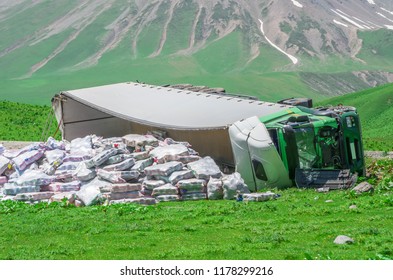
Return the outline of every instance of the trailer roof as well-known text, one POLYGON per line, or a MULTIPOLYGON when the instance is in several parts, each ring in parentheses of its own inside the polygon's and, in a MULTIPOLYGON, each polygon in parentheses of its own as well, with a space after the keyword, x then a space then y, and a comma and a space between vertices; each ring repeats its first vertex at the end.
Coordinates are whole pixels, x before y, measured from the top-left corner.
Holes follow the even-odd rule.
POLYGON ((223 128, 239 120, 254 116, 261 117, 287 109, 294 107, 292 106, 254 100, 227 95, 204 93, 176 89, 168 87, 153 86, 144 84, 129 82, 75 90, 65 91, 61 94, 93 108, 117 117, 147 125, 165 128, 180 129, 212 129, 223 128))

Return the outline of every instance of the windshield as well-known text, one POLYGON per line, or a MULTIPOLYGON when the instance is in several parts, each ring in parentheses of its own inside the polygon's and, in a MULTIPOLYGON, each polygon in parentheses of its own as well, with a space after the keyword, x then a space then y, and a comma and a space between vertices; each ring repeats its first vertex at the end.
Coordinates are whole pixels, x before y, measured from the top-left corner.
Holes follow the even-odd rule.
POLYGON ((309 169, 313 168, 317 160, 317 156, 315 148, 315 140, 314 142, 315 137, 314 132, 312 127, 305 128, 298 128, 294 129, 295 131, 295 135, 299 158, 299 167, 302 169, 309 169))

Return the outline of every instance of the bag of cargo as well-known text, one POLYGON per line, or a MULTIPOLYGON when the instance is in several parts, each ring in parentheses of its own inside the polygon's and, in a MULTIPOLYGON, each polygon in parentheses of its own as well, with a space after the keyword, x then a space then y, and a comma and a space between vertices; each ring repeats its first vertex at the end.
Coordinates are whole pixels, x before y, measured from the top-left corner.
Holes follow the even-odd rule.
POLYGON ((139 175, 139 172, 134 170, 128 171, 106 171, 100 168, 97 172, 97 176, 102 179, 108 181, 112 183, 124 183, 127 181, 138 179, 139 175))
POLYGON ((0 174, 1 176, 8 167, 10 163, 10 160, 9 159, 5 157, 0 155, 0 174))
POLYGON ((79 181, 71 181, 73 182, 63 183, 56 182, 54 183, 49 184, 51 185, 41 187, 41 191, 61 192, 79 191, 81 186, 81 182, 79 181))
POLYGON ((134 158, 136 161, 148 159, 150 156, 148 151, 144 151, 142 152, 135 152, 130 154, 130 156, 134 158))
POLYGON ((144 173, 147 175, 152 176, 168 176, 172 174, 173 172, 182 170, 184 165, 180 162, 172 161, 166 163, 150 166, 144 169, 144 173))
POLYGON ((185 201, 191 201, 200 200, 204 200, 208 197, 206 197, 206 193, 200 192, 196 193, 192 193, 186 194, 181 195, 181 199, 185 201))
POLYGON ((130 154, 126 154, 122 153, 124 154, 118 154, 111 157, 103 164, 106 165, 111 165, 116 164, 122 162, 127 159, 131 158, 132 156, 130 154))
POLYGON ((168 180, 172 185, 176 185, 180 180, 190 179, 194 177, 192 170, 190 170, 186 169, 187 170, 176 171, 174 172, 169 176, 168 180))
POLYGON ((12 160, 16 168, 20 171, 22 171, 26 169, 29 165, 43 157, 44 153, 44 150, 33 150, 24 153, 16 157, 12 160))
POLYGON ((119 204, 130 203, 134 203, 142 205, 153 205, 157 203, 157 202, 155 198, 143 197, 139 197, 141 198, 129 199, 112 200, 111 199, 110 204, 119 204))
POLYGON ((63 161, 64 157, 66 156, 66 152, 64 150, 56 149, 54 150, 49 150, 44 153, 46 160, 47 158, 48 163, 52 165, 53 164, 57 162, 56 166, 57 165, 60 165, 63 161))
POLYGON ((123 183, 119 184, 112 184, 111 192, 114 193, 133 192, 142 190, 142 184, 138 183, 123 183))
POLYGON ((9 195, 13 196, 18 194, 21 193, 26 193, 39 192, 40 190, 40 186, 31 185, 29 186, 19 186, 9 183, 5 183, 3 188, 3 192, 5 195, 9 195))
POLYGON ((178 193, 178 189, 174 186, 170 184, 166 184, 164 185, 153 189, 152 196, 169 195, 177 195, 178 193))
POLYGON ((243 194, 243 197, 244 201, 262 202, 274 199, 276 196, 277 195, 271 192, 266 192, 264 193, 248 193, 243 194))
POLYGON ((66 145, 66 150, 69 149, 70 154, 75 155, 81 155, 86 156, 91 158, 94 154, 92 139, 92 135, 88 135, 83 138, 77 138, 72 140, 69 144, 70 145, 66 145))
POLYGON ((79 180, 83 182, 91 180, 95 178, 96 176, 96 171, 93 169, 89 169, 87 168, 85 163, 83 162, 81 162, 76 170, 74 171, 73 176, 77 178, 79 180))
POLYGON ((176 186, 177 186, 181 195, 190 193, 194 193, 205 192, 205 180, 193 178, 193 179, 180 180, 177 184, 176 186))
POLYGON ((100 166, 111 157, 117 154, 117 149, 113 148, 112 148, 108 150, 105 150, 101 152, 92 158, 91 160, 95 167, 96 166, 100 166))
POLYGON ((141 197, 143 195, 138 191, 131 191, 129 192, 111 192, 109 196, 109 200, 130 199, 133 199, 141 197))
POLYGON ((144 180, 143 183, 142 182, 144 188, 150 190, 154 190, 152 189, 157 188, 166 184, 163 180, 144 180))
POLYGON ((75 192, 62 192, 64 193, 59 193, 55 194, 50 198, 50 202, 63 202, 65 200, 69 203, 73 204, 75 201, 76 196, 75 192))
POLYGON ((209 200, 218 200, 223 199, 223 183, 221 179, 211 178, 213 177, 211 177, 207 185, 207 196, 209 200))
POLYGON ((133 134, 129 134, 122 137, 123 141, 127 146, 132 147, 134 148, 138 146, 141 147, 148 145, 153 146, 158 146, 158 141, 154 136, 150 135, 143 135, 133 134))
POLYGON ((122 161, 122 162, 110 165, 104 166, 103 169, 107 171, 123 171, 129 169, 135 164, 135 160, 133 158, 129 158, 122 161))
POLYGON ((208 180, 211 178, 209 177, 217 178, 221 178, 222 174, 219 168, 215 162, 212 158, 207 156, 197 161, 193 162, 187 164, 187 167, 193 171, 196 178, 201 179, 208 180))
POLYGON ((179 201, 179 196, 177 195, 159 195, 155 197, 156 200, 160 202, 166 202, 175 201, 179 201))
POLYGON ((45 143, 46 148, 50 150, 65 150, 65 145, 64 141, 60 141, 56 140, 52 137, 50 137, 46 140, 48 141, 45 143))
POLYGON ((36 192, 34 193, 21 193, 17 194, 14 198, 14 200, 21 201, 32 201, 30 202, 38 201, 47 200, 51 198, 54 194, 53 192, 36 192))
POLYGON ((85 206, 89 206, 97 203, 100 202, 102 195, 99 188, 97 182, 92 182, 88 184, 83 186, 82 186, 80 190, 76 193, 77 198, 83 202, 85 206))
POLYGON ((25 186, 34 185, 39 186, 48 185, 54 181, 56 179, 55 176, 50 176, 44 173, 43 171, 39 170, 26 170, 20 177, 15 180, 15 183, 20 186, 25 186))
POLYGON ((243 194, 250 193, 249 189, 248 188, 241 176, 238 172, 228 175, 224 176, 222 180, 223 184, 224 199, 229 200, 235 199, 238 194, 238 193, 243 194))
POLYGON ((136 161, 134 165, 131 169, 131 170, 135 170, 139 172, 143 172, 146 167, 152 166, 154 162, 153 158, 146 158, 148 159, 140 160, 136 161))
POLYGON ((151 151, 150 152, 150 156, 154 158, 156 158, 158 163, 162 163, 172 161, 176 161, 178 160, 180 156, 187 156, 189 155, 187 147, 181 144, 173 144, 175 145, 161 146, 156 148, 151 151))

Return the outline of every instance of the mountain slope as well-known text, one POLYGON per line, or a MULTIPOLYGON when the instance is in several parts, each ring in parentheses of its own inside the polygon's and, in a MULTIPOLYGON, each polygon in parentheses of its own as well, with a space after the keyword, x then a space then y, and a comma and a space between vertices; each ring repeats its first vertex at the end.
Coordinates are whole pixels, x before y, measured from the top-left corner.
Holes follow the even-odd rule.
POLYGON ((220 0, 130 0, 126 1, 114 0, 52 1, 4 0, 0 6, 0 86, 4 89, 0 94, 0 98, 26 100, 20 94, 27 96, 30 102, 41 102, 58 90, 129 80, 140 80, 151 83, 199 82, 211 86, 224 86, 231 91, 259 95, 266 100, 277 94, 281 96, 296 95, 310 96, 320 99, 393 81, 393 76, 390 72, 393 62, 393 3, 388 0, 307 1, 301 0, 252 0, 248 1, 220 0), (287 76, 295 77, 295 85, 292 92, 286 92, 287 76))

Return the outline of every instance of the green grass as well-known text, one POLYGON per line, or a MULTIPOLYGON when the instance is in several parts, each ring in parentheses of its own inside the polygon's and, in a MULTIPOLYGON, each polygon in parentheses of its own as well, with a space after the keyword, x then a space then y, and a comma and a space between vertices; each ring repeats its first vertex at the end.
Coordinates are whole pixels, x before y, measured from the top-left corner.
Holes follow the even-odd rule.
MULTIPOLYGON (((42 133, 47 124, 48 115, 50 112, 50 106, 45 106, 31 105, 4 101, 0 101, 0 140, 29 141, 42 141, 47 139, 41 139, 42 133)), ((48 133, 53 136, 57 128, 57 123, 53 116, 52 119, 52 124, 48 133)))
POLYGON ((356 107, 360 116, 362 125, 363 135, 366 150, 374 150, 393 151, 393 145, 393 84, 389 84, 377 88, 371 89, 356 93, 349 94, 324 101, 320 104, 329 104, 334 105, 341 104, 356 107))
POLYGON ((314 259, 373 259, 393 257, 393 202, 391 192, 387 197, 385 192, 357 196, 348 191, 335 191, 325 194, 319 194, 312 190, 291 189, 279 192, 282 196, 278 200, 261 203, 240 203, 233 201, 211 201, 164 203, 147 207, 131 205, 99 206, 81 208, 67 207, 57 204, 48 205, 43 203, 32 206, 14 202, 0 202, 0 259, 186 259, 274 259, 291 260, 314 259), (334 245, 333 241, 337 235, 347 235, 354 239, 356 243, 349 245, 334 245), (357 205, 357 209, 348 209, 353 204, 357 205), (334 200, 330 204, 325 200, 334 200))

